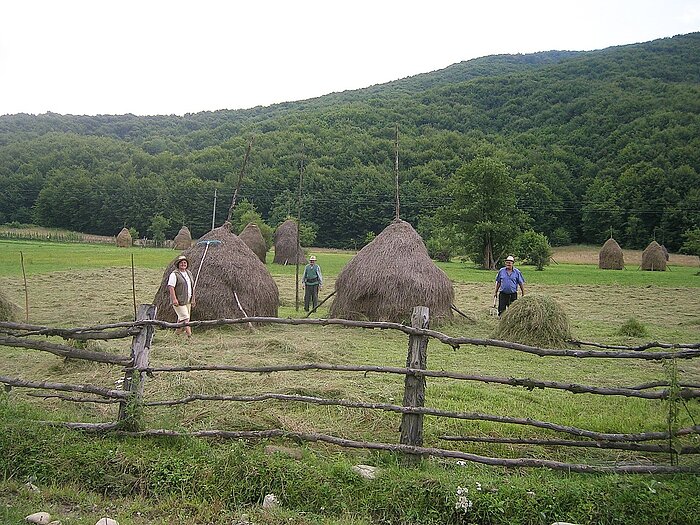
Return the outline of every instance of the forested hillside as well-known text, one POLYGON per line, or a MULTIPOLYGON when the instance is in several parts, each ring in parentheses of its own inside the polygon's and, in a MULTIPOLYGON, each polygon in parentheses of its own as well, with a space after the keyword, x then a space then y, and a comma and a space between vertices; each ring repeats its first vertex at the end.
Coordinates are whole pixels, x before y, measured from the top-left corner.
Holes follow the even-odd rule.
POLYGON ((304 162, 302 221, 317 227, 317 246, 356 247, 388 225, 394 215, 394 135, 397 124, 400 131, 401 214, 429 239, 456 231, 445 220, 456 213, 443 213, 459 203, 453 186, 474 159, 486 158, 506 170, 508 184, 501 191, 514 192, 520 227, 541 232, 553 239, 600 243, 613 232, 620 244, 629 248, 645 246, 654 236, 673 251, 683 243, 683 233, 700 226, 700 32, 668 39, 592 52, 552 52, 523 55, 485 57, 390 83, 308 100, 235 111, 226 110, 176 116, 131 116, 10 115, 0 117, 0 222, 27 222, 99 234, 115 234, 125 225, 147 236, 157 215, 169 221, 168 236, 172 237, 184 223, 198 237, 210 229, 214 189, 218 190, 217 223, 224 221, 248 142, 255 138, 241 193, 272 227, 296 210, 300 161, 304 162))

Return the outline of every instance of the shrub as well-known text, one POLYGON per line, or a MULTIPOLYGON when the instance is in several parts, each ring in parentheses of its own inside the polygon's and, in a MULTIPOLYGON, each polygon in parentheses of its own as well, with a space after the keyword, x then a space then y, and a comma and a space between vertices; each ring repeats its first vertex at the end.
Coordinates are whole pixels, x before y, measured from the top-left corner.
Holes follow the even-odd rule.
POLYGON ((571 244, 571 235, 567 229, 563 227, 557 227, 552 233, 549 239, 552 246, 565 246, 571 244))
POLYGON ((643 337, 648 335, 646 327, 641 323, 633 317, 631 317, 624 322, 618 331, 618 335, 629 337, 643 337))
POLYGON ((552 251, 547 238, 544 234, 538 233, 532 230, 529 230, 520 235, 516 241, 516 247, 515 251, 517 256, 522 259, 528 264, 535 265, 537 270, 542 270, 544 266, 549 264, 552 251))
POLYGON ((567 340, 572 339, 568 317, 561 305, 548 296, 537 294, 529 294, 514 302, 504 313, 495 332, 494 336, 499 339, 536 346, 560 346, 565 344, 567 340))

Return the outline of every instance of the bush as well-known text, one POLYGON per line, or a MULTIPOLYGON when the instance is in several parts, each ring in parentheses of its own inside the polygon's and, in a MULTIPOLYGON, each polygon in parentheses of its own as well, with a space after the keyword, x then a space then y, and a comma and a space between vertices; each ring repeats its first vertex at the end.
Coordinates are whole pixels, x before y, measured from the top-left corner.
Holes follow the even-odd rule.
POLYGON ((529 230, 520 235, 517 239, 515 252, 518 257, 524 260, 526 264, 530 264, 535 265, 537 270, 543 270, 544 266, 549 264, 552 253, 552 251, 547 238, 544 234, 538 233, 532 230, 529 230))
POLYGON ((644 337, 648 335, 647 329, 643 324, 638 321, 633 317, 631 317, 624 322, 618 331, 618 335, 629 337, 644 337))
POLYGON ((571 236, 569 232, 566 228, 562 227, 557 227, 552 233, 550 237, 550 242, 551 246, 565 246, 571 244, 571 236))
POLYGON ((568 318, 564 310, 558 303, 548 296, 537 294, 529 294, 514 302, 503 314, 494 335, 498 339, 536 346, 562 346, 572 337, 568 318))

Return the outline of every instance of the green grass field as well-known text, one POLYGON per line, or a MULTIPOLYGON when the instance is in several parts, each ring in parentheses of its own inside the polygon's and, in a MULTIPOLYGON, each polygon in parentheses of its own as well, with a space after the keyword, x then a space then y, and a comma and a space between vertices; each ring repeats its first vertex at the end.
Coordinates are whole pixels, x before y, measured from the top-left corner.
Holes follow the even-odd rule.
MULTIPOLYGON (((114 419, 115 406, 33 399, 18 388, 0 398, 2 473, 0 522, 15 523, 40 503, 56 510, 64 524, 93 523, 110 504, 121 524, 170 523, 237 523, 244 511, 256 523, 551 523, 558 520, 579 523, 698 523, 700 488, 696 475, 648 476, 582 475, 458 464, 449 460, 428 460, 408 469, 394 454, 341 450, 327 445, 278 443, 302 449, 303 461, 262 453, 263 445, 198 440, 99 438, 22 423, 28 419, 61 419, 98 422, 114 419), (382 467, 382 480, 371 484, 354 476, 349 467, 360 462, 382 467), (456 488, 469 485, 473 508, 467 512, 455 510, 456 488), (258 504, 272 491, 284 502, 281 510, 263 513, 258 504), (32 479, 43 488, 40 494, 27 492, 23 484, 32 479)), ((20 250, 26 267, 30 323, 53 326, 83 326, 133 319, 131 258, 133 254, 137 303, 151 302, 165 267, 177 252, 163 249, 121 249, 112 246, 0 241, 0 284, 12 302, 25 305, 20 250)), ((669 272, 601 271, 591 264, 575 264, 555 255, 558 262, 539 272, 525 265, 526 291, 548 294, 565 307, 577 339, 620 344, 637 344, 652 340, 687 343, 700 341, 700 276, 692 265, 672 265, 669 272), (619 335, 620 326, 631 317, 641 322, 649 334, 642 339, 619 335)), ((207 364, 259 365, 312 362, 404 366, 408 339, 399 332, 277 325, 248 330, 233 328, 198 330, 190 342, 169 331, 157 331, 151 355, 152 365, 207 364)), ((449 410, 532 418, 604 432, 664 431, 667 427, 669 408, 665 402, 518 388, 429 378, 425 406, 449 410)), ((147 428, 247 430, 277 428, 300 432, 318 432, 358 440, 398 442, 399 415, 383 411, 269 401, 262 403, 200 403, 149 409, 143 417, 147 428)), ((323 372, 254 374, 198 373, 157 374, 146 383, 146 400, 176 399, 194 393, 250 395, 271 392, 401 405, 404 378, 385 374, 323 372)), ((428 368, 466 373, 609 386, 630 386, 670 377, 671 372, 659 363, 626 360, 542 358, 491 347, 463 347, 456 350, 433 341, 428 346, 428 368)), ((425 445, 501 457, 535 457, 600 465, 650 461, 650 454, 555 447, 447 442, 439 436, 563 437, 527 426, 426 417, 425 445)), ((119 368, 70 360, 31 350, 0 346, 0 375, 28 379, 111 386, 124 375, 119 368)), ((452 336, 490 337, 498 321, 489 315, 495 274, 458 261, 440 265, 455 284, 455 304, 473 318, 438 327, 452 336)), ((280 289, 281 317, 303 317, 295 308, 294 267, 267 264, 280 289)), ((321 297, 331 292, 338 272, 353 254, 315 249, 326 280, 321 297)), ((700 422, 700 405, 692 399, 677 413, 674 424, 685 428, 700 422)), ((678 379, 697 383, 700 378, 700 360, 677 362, 678 379)), ((99 350, 129 354, 129 340, 89 343, 99 350)), ((328 316, 328 302, 318 311, 318 318, 328 316)), ((680 464, 698 464, 697 460, 684 456, 680 464)), ((698 445, 698 439, 686 438, 683 444, 698 445)), ((655 453, 654 460, 662 463, 668 459, 655 453)))

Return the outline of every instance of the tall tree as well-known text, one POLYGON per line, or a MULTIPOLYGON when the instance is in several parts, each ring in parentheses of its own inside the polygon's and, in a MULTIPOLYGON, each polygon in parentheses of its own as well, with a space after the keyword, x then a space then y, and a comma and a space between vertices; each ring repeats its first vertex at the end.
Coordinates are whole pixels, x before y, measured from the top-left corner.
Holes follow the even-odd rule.
POLYGON ((438 210, 438 216, 445 226, 454 226, 456 241, 472 259, 486 269, 495 269, 497 261, 510 249, 514 240, 529 221, 529 217, 516 208, 516 196, 514 180, 504 163, 494 158, 478 157, 458 169, 447 185, 454 199, 451 204, 438 210))

